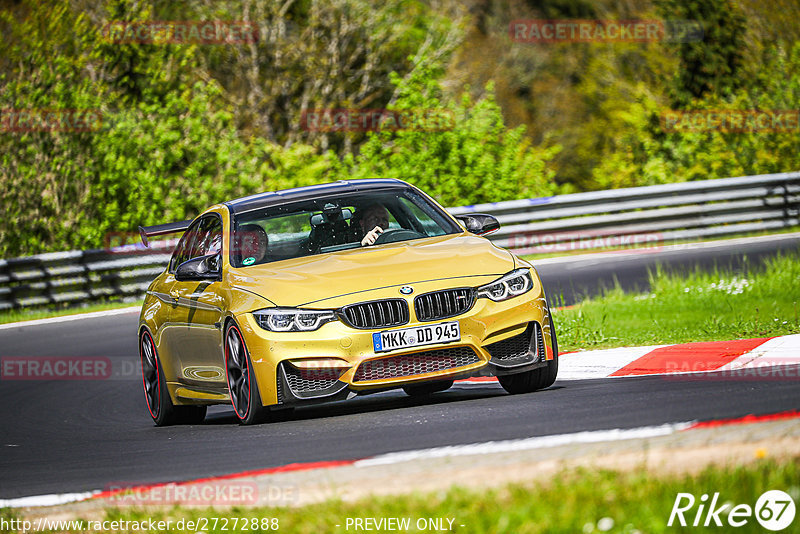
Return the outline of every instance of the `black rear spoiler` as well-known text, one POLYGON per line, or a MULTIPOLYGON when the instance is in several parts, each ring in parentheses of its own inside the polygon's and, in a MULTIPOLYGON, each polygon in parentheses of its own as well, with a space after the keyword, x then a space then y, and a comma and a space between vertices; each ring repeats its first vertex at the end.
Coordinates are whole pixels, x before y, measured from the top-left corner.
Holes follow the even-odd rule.
POLYGON ((186 221, 149 226, 145 227, 139 225, 139 232, 142 242, 146 248, 149 246, 148 237, 183 232, 188 229, 193 220, 186 220, 186 221))

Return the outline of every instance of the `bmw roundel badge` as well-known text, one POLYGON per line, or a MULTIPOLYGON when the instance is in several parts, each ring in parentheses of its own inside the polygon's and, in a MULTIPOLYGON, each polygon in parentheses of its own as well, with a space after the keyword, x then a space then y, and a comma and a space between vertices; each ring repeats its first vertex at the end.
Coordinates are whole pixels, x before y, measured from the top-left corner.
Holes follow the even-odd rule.
POLYGON ((410 286, 404 286, 399 289, 401 294, 405 295, 409 295, 413 293, 414 289, 410 286))

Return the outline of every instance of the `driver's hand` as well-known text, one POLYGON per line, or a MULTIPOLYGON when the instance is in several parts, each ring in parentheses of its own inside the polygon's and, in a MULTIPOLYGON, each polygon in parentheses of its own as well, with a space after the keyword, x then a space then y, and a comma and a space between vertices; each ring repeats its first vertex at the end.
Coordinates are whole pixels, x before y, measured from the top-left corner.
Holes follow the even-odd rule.
POLYGON ((384 231, 380 226, 376 226, 370 231, 365 235, 361 242, 361 246, 366 246, 373 245, 377 239, 379 235, 383 233, 384 231))

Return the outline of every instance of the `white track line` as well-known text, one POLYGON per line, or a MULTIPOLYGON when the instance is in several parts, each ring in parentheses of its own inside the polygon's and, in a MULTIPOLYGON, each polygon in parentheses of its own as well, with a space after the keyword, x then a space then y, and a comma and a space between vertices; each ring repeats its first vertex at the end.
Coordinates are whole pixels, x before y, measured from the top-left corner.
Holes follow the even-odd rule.
POLYGON ((86 319, 125 314, 139 313, 142 309, 139 305, 130 307, 75 314, 70 315, 9 323, 0 324, 0 330, 43 325, 72 321, 86 319))
POLYGON ((494 441, 464 445, 441 447, 417 450, 389 453, 357 461, 353 464, 357 467, 366 467, 378 465, 384 465, 423 459, 427 459, 521 451, 564 446, 574 444, 581 444, 646 438, 669 435, 690 427, 692 422, 678 423, 628 429, 619 429, 592 431, 500 441, 494 441))
POLYGON ((85 500, 100 492, 95 490, 94 492, 53 494, 25 497, 13 499, 0 499, 0 508, 40 507, 41 506, 52 506, 85 500))
MULTIPOLYGON (((389 453, 355 461, 352 465, 361 468, 380 465, 385 465, 422 459, 441 458, 471 455, 480 455, 557 447, 573 444, 581 444, 650 438, 669 435, 691 427, 694 422, 686 422, 628 429, 614 429, 535 437, 511 440, 497 441, 389 453)), ((101 491, 43 495, 4 500, 0 500, 0 508, 6 507, 10 508, 51 506, 89 499, 101 491)))

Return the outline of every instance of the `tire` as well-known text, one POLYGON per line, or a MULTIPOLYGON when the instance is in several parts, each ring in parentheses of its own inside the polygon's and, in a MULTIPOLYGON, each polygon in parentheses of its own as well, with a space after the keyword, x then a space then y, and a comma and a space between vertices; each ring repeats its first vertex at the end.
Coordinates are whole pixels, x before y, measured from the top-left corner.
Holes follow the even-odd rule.
POLYGON ((142 377, 146 403, 150 414, 156 426, 166 426, 176 424, 199 424, 204 420, 207 409, 206 405, 188 406, 175 406, 171 401, 159 356, 151 335, 148 331, 143 329, 140 336, 140 355, 142 366, 142 377))
POLYGON ((245 425, 256 424, 265 421, 268 410, 262 404, 256 380, 252 370, 252 361, 245 344, 244 339, 237 325, 232 320, 227 326, 225 331, 224 346, 226 374, 230 398, 236 416, 240 424, 245 425))
POLYGON ((447 390, 453 385, 454 381, 452 380, 444 380, 442 381, 438 381, 426 382, 415 385, 405 386, 401 389, 408 395, 414 397, 418 397, 427 396, 436 392, 447 390))
POLYGON ((551 315, 549 322, 554 357, 553 360, 548 361, 546 366, 520 373, 510 375, 498 376, 498 380, 503 388, 510 394, 515 394, 528 393, 549 387, 555 382, 558 371, 558 347, 556 335, 551 315))

